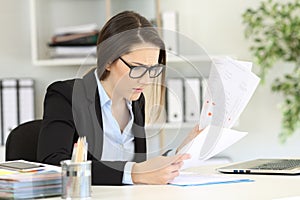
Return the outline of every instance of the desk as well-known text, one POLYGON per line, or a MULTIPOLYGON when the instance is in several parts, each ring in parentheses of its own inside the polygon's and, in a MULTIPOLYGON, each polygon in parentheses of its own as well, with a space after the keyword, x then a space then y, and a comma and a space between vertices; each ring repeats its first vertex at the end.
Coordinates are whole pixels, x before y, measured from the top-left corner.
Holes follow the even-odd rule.
MULTIPOLYGON (((119 199, 132 200, 157 200, 159 199, 166 200, 170 199, 175 200, 191 199, 206 200, 219 200, 226 199, 234 200, 232 199, 241 200, 266 200, 297 196, 300 198, 300 176, 257 175, 225 175, 228 176, 238 176, 255 180, 255 182, 236 183, 215 185, 199 186, 189 186, 185 187, 166 185, 145 185, 123 186, 92 186, 92 199, 121 200, 119 199)), ((214 174, 219 173, 214 170, 217 166, 206 166, 188 170, 203 174, 214 174)), ((58 200, 62 198, 57 197, 55 198, 46 198, 49 200, 58 200)))

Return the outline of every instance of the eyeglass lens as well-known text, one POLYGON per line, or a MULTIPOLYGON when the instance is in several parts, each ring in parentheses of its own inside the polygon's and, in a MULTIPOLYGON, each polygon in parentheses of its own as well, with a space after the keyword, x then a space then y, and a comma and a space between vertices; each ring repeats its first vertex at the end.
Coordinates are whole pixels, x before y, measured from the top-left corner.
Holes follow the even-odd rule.
POLYGON ((135 66, 132 68, 131 69, 130 76, 133 78, 139 78, 143 76, 148 70, 149 72, 149 77, 151 78, 155 78, 159 76, 162 72, 164 68, 162 65, 158 64, 157 65, 149 67, 143 66, 135 66))

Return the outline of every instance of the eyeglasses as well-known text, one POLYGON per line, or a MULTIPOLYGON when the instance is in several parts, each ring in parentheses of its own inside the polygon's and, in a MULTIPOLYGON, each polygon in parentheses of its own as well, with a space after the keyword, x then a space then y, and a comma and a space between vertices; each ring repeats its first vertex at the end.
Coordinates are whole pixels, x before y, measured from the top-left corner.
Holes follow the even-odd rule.
POLYGON ((129 76, 134 79, 140 78, 145 75, 148 70, 149 74, 150 79, 151 78, 155 78, 159 76, 165 69, 165 66, 162 64, 158 64, 151 66, 143 65, 133 66, 129 64, 123 59, 120 56, 119 58, 126 66, 130 68, 129 76))

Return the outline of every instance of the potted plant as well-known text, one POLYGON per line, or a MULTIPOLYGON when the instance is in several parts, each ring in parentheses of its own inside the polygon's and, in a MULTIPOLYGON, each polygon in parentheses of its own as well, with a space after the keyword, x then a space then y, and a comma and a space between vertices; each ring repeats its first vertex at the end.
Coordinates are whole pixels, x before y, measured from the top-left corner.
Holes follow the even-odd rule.
POLYGON ((260 68, 260 74, 263 81, 269 69, 273 67, 276 62, 280 60, 285 62, 289 62, 293 63, 293 68, 290 73, 284 74, 273 81, 272 86, 272 91, 283 94, 284 100, 281 105, 282 111, 282 127, 279 135, 282 142, 285 142, 287 138, 293 134, 300 126, 300 44, 300 0, 282 1, 269 0, 261 2, 258 8, 254 9, 249 8, 242 15, 245 26, 245 35, 252 43, 250 50, 253 54, 255 63, 257 63, 260 68))

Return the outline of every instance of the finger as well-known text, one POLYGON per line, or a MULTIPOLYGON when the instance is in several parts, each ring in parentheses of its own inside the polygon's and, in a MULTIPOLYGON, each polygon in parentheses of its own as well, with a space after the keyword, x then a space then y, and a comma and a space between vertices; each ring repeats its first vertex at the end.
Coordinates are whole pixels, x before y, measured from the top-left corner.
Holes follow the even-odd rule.
POLYGON ((180 155, 176 161, 179 162, 183 161, 184 160, 190 159, 191 157, 191 155, 186 153, 182 154, 178 154, 180 155))
POLYGON ((169 157, 166 157, 167 160, 168 158, 168 165, 170 165, 181 162, 184 160, 190 159, 191 155, 190 157, 190 154, 177 154, 177 155, 169 157))
POLYGON ((182 165, 183 163, 183 161, 178 161, 180 162, 173 163, 171 164, 175 164, 178 165, 176 164, 182 165))
POLYGON ((173 171, 172 174, 173 178, 177 177, 178 175, 179 177, 180 171, 178 169, 177 171, 173 171))
POLYGON ((183 165, 183 162, 179 162, 181 163, 178 163, 171 165, 170 166, 165 169, 170 172, 179 171, 183 165))
POLYGON ((174 180, 178 175, 179 177, 180 172, 179 174, 179 171, 175 171, 171 173, 168 179, 168 183, 169 183, 174 180))
POLYGON ((184 164, 184 162, 179 162, 181 163, 176 163, 176 165, 178 168, 178 170, 180 170, 184 164))
POLYGON ((200 129, 200 125, 198 124, 193 128, 193 132, 197 135, 201 133, 203 129, 200 129))
POLYGON ((180 168, 183 166, 184 162, 183 161, 179 163, 178 164, 180 168))

